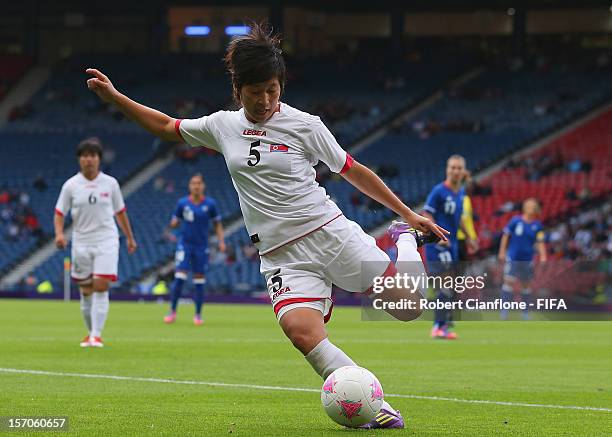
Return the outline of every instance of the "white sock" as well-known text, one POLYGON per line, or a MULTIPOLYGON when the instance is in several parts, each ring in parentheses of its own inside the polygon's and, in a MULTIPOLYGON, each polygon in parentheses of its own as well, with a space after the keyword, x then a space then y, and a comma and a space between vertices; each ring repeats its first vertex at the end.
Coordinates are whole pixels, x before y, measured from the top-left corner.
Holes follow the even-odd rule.
POLYGON ((325 380, 332 372, 341 367, 346 366, 355 366, 356 364, 340 349, 333 344, 326 338, 323 340, 305 356, 306 359, 317 373, 325 380))
POLYGON ((81 312, 87 328, 89 334, 91 333, 92 325, 92 319, 91 315, 92 311, 92 295, 85 295, 81 293, 80 296, 80 306, 81 312))
MULTIPOLYGON (((325 380, 332 372, 341 367, 346 366, 357 366, 341 349, 332 344, 327 338, 323 340, 312 350, 305 356, 306 359, 317 373, 325 380)), ((383 400, 382 408, 392 412, 397 411, 387 402, 383 400)))
POLYGON ((96 337, 101 337, 102 332, 108 314, 109 306, 109 294, 108 290, 103 292, 94 292, 92 299, 92 325, 91 336, 96 337))
POLYGON ((427 277, 425 271, 422 259, 417 249, 417 243, 414 236, 409 233, 404 233, 400 235, 396 244, 398 254, 397 258, 396 267, 397 271, 402 274, 407 274, 415 277, 416 280, 421 277, 424 278, 417 281, 417 291, 423 296, 425 296, 426 280, 427 277))
POLYGON ((397 262, 408 261, 417 261, 422 263, 421 257, 417 249, 417 243, 414 236, 409 233, 401 233, 396 244, 398 251, 397 262))

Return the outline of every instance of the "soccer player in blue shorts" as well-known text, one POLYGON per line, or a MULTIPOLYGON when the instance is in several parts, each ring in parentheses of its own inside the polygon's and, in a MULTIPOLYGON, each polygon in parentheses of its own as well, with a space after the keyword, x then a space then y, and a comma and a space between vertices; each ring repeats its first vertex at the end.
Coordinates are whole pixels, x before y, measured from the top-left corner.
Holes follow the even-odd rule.
MULTIPOLYGON (((436 185, 428 195, 424 209, 424 215, 449 231, 448 241, 443 241, 425 246, 425 251, 429 276, 446 276, 451 275, 459 259, 459 246, 457 234, 462 227, 462 217, 465 192, 462 184, 466 171, 466 160, 460 155, 452 155, 447 161, 445 181, 436 185)), ((437 310, 431 334, 433 338, 457 339, 456 333, 450 331, 451 312, 447 310, 437 310)), ((437 301, 450 302, 454 299, 454 289, 438 289, 437 301)), ((465 244, 471 245, 475 243, 468 239, 465 244)))
MULTIPOLYGON (((530 283, 534 274, 533 260, 535 253, 535 247, 537 247, 540 262, 547 262, 547 253, 544 241, 545 237, 542 224, 537 218, 540 212, 540 206, 537 200, 533 198, 528 198, 523 202, 522 215, 517 215, 512 218, 503 230, 503 234, 500 244, 498 259, 505 264, 504 271, 504 278, 501 295, 502 301, 513 302, 515 291, 520 291, 522 301, 528 304, 531 292, 530 283)), ((501 316, 504 320, 508 318, 508 310, 501 310, 501 316)), ((528 320, 528 309, 524 309, 523 318, 528 320)))
POLYGON ((224 232, 216 202, 213 198, 204 196, 205 186, 203 176, 199 173, 192 176, 189 183, 189 195, 178 200, 177 206, 170 223, 170 227, 175 228, 181 225, 180 235, 175 256, 176 264, 175 278, 171 287, 171 311, 164 319, 164 323, 173 323, 176 319, 177 304, 181 296, 182 289, 187 278, 190 269, 193 273, 195 314, 192 322, 197 326, 202 324, 201 310, 204 296, 205 272, 208 266, 209 251, 208 247, 209 227, 211 221, 215 223, 215 229, 219 250, 225 252, 224 232))

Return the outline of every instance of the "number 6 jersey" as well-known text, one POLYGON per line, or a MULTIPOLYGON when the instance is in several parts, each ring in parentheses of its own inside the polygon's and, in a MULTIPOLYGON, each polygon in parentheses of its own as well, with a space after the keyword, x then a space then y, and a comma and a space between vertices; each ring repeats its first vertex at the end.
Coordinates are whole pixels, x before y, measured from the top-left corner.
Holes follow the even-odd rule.
POLYGON ((319 117, 303 112, 280 102, 279 107, 270 119, 263 123, 252 123, 246 117, 242 108, 237 111, 221 111, 196 119, 177 120, 175 126, 178 134, 190 145, 208 147, 223 154, 239 199, 247 230, 252 241, 263 255, 287 243, 314 231, 342 214, 337 206, 315 180, 314 166, 321 160, 335 173, 343 173, 351 167, 353 160, 339 145, 319 117))
POLYGON ((64 183, 61 190, 55 209, 56 214, 64 216, 71 210, 74 227, 72 239, 73 245, 94 245, 113 240, 118 240, 119 236, 116 224, 114 219, 114 215, 124 210, 125 206, 119 185, 116 179, 101 172, 93 180, 89 180, 79 172, 64 183))

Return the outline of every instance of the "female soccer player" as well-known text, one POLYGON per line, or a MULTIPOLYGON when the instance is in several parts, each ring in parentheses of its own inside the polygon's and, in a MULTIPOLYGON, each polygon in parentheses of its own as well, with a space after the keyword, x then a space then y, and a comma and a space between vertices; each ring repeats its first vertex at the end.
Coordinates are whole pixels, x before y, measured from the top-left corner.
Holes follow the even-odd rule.
POLYGON ((109 308, 109 282, 117 280, 119 252, 119 236, 114 216, 127 238, 128 252, 133 253, 137 247, 129 221, 120 188, 116 179, 99 171, 102 154, 102 147, 98 138, 88 138, 78 145, 77 150, 80 172, 66 181, 62 187, 55 209, 54 223, 56 247, 63 249, 68 245, 64 233, 64 217, 70 210, 74 224, 71 259, 72 257, 71 276, 79 285, 81 296, 81 311, 89 333, 80 343, 81 347, 103 347, 102 334, 109 308))
MULTIPOLYGON (((537 218, 540 212, 540 206, 537 200, 533 198, 528 198, 523 202, 522 215, 517 215, 512 218, 503 230, 503 234, 500 244, 498 259, 505 264, 504 273, 504 281, 501 294, 502 300, 512 302, 514 298, 514 292, 520 290, 522 301, 528 303, 531 292, 530 283, 533 277, 533 259, 535 252, 533 248, 537 246, 540 262, 546 262, 547 256, 542 223, 537 218)), ((501 319, 507 319, 509 310, 502 310, 501 319)), ((528 309, 524 309, 523 318, 528 320, 528 309)))
POLYGON ((189 185, 189 195, 178 200, 176 208, 169 225, 173 229, 182 225, 175 255, 176 266, 175 277, 171 289, 171 306, 169 314, 163 318, 165 323, 175 323, 177 307, 189 269, 193 272, 195 314, 192 322, 197 326, 202 325, 201 311, 204 297, 205 273, 208 266, 208 250, 209 226, 211 221, 215 223, 215 230, 218 242, 218 247, 221 252, 225 252, 224 232, 217 206, 215 199, 204 195, 205 185, 203 177, 199 172, 190 178, 189 185))
MULTIPOLYGON (((390 231, 398 247, 398 262, 410 261, 423 267, 416 246, 428 239, 445 239, 445 231, 430 220, 415 213, 398 199, 376 174, 357 162, 339 146, 335 139, 319 118, 296 109, 279 100, 284 89, 286 72, 278 37, 271 35, 262 25, 254 25, 248 35, 233 39, 228 46, 225 59, 232 81, 233 97, 242 108, 237 111, 221 111, 193 120, 178 120, 133 101, 115 89, 107 76, 94 68, 85 71, 95 77, 88 79, 88 87, 102 99, 115 106, 149 132, 169 141, 185 141, 193 146, 209 147, 223 154, 238 195, 247 230, 261 257, 261 271, 267 282, 272 304, 281 328, 318 374, 325 378, 336 369, 354 363, 347 355, 328 340, 324 323, 330 316, 332 283, 348 291, 365 292, 382 274, 394 274, 395 268, 385 253, 376 246, 374 238, 365 234, 358 224, 346 219, 315 180, 314 166, 320 159, 334 172, 339 173, 359 190, 403 217, 407 223, 393 223, 390 231), (362 272, 362 261, 370 261, 366 266, 362 272)), ((367 427, 401 428, 404 424, 402 416, 386 402, 379 414, 367 427)), ((385 301, 419 302, 420 294, 406 288, 389 287, 376 296, 385 301)), ((395 318, 406 321, 419 317, 422 311, 417 308, 386 309, 395 318)))

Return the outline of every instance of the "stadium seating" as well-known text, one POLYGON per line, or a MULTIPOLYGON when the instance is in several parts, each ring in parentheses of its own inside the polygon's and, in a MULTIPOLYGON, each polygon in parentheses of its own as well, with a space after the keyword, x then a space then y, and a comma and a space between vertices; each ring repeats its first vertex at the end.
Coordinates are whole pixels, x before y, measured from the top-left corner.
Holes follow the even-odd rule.
MULTIPOLYGON (((573 69, 552 69, 544 73, 527 68, 520 71, 494 67, 458 90, 449 90, 442 99, 357 155, 358 160, 374 168, 393 162, 397 174, 385 177, 386 182, 410 205, 422 200, 433 185, 444 178, 444 161, 452 152, 466 155, 470 169, 481 168, 521 147, 593 107, 612 91, 610 82, 602 81, 603 73, 573 69), (458 121, 479 122, 481 129, 469 132, 448 128, 458 121), (426 135, 414 128, 417 124, 433 122, 442 128, 426 135), (472 90, 490 90, 491 94, 476 93, 472 90), (593 82, 603 84, 597 90, 592 87, 593 82)), ((31 117, 11 123, 0 135, 15 138, 15 159, 12 165, 16 174, 24 157, 17 158, 20 144, 44 144, 57 152, 47 194, 36 195, 37 213, 44 218, 43 227, 50 232, 51 218, 41 212, 50 210, 69 167, 74 169, 73 162, 60 157, 71 155, 55 143, 70 144, 69 149, 84 135, 98 132, 118 153, 110 173, 122 179, 152 156, 152 139, 119 115, 112 112, 83 87, 72 87, 71 84, 83 82, 86 76, 82 71, 86 66, 96 65, 114 79, 116 86, 138 100, 172 114, 187 117, 210 112, 217 108, 230 105, 227 80, 221 73, 222 67, 217 58, 165 57, 158 65, 145 56, 96 58, 77 57, 60 69, 34 101, 35 112, 31 117), (152 71, 146 82, 139 79, 140 71, 152 71), (194 63, 215 66, 205 70, 192 68, 194 63), (133 146, 125 147, 126 137, 133 146), (205 94, 205 99, 192 97, 205 94)), ((404 81, 398 89, 363 89, 364 78, 377 74, 367 64, 360 68, 335 64, 330 60, 306 62, 294 60, 296 75, 289 80, 286 100, 293 105, 321 114, 342 144, 349 144, 397 111, 430 93, 457 73, 458 67, 444 70, 440 63, 402 64, 404 81), (333 112, 339 108, 342 116, 337 118, 333 112)), ((236 196, 220 156, 202 154, 197 163, 174 162, 128 199, 128 207, 141 248, 133 257, 121 252, 120 277, 129 284, 172 256, 174 244, 162 235, 176 200, 186 192, 187 177, 197 170, 205 174, 210 195, 218 199, 225 217, 237 216, 239 212, 236 196), (154 187, 157 179, 173 182, 173 191, 154 187)), ((231 254, 229 261, 213 262, 209 274, 209 289, 221 292, 244 293, 263 286, 257 262, 242 253, 249 240, 243 229, 228 238, 231 254)), ((333 177, 324 182, 324 186, 349 218, 369 229, 391 218, 392 212, 355 202, 353 188, 341 179, 333 177)), ((36 277, 58 280, 63 254, 59 253, 37 269, 36 277)), ((17 184, 30 184, 34 175, 25 171, 10 180, 17 184)))
MULTIPOLYGON (((56 141, 72 145, 83 136, 97 133, 118 153, 109 173, 121 178, 152 156, 150 137, 141 134, 140 128, 111 111, 86 89, 84 69, 94 65, 110 76, 118 88, 137 100, 172 114, 186 117, 209 113, 218 108, 230 106, 229 86, 218 57, 202 56, 197 59, 181 56, 156 57, 136 56, 130 58, 98 55, 94 58, 82 56, 70 60, 56 71, 49 82, 33 100, 33 113, 29 117, 11 123, 1 134, 17 138, 29 138, 29 144, 49 135, 56 141), (129 147, 119 138, 126 136, 141 147, 129 147), (151 72, 146 81, 139 80, 142 70, 151 72), (206 65, 207 69, 194 69, 194 65, 206 65)), ((465 67, 463 62, 441 64, 409 63, 404 74, 411 80, 399 89, 382 90, 378 88, 366 89, 362 86, 373 73, 367 66, 356 63, 335 66, 336 60, 290 60, 290 70, 296 73, 289 79, 287 99, 292 105, 308 110, 323 108, 323 118, 344 145, 350 143, 396 112, 432 92, 465 67), (330 105, 341 106, 348 111, 337 121, 332 111, 326 112, 330 105)), ((222 162, 217 157, 203 156, 197 166, 177 161, 128 199, 129 210, 141 248, 133 257, 121 256, 120 277, 129 282, 172 255, 173 244, 161 239, 161 234, 177 198, 185 193, 188 175, 198 170, 204 173, 211 195, 219 200, 224 216, 230 217, 239 213, 237 198, 222 162), (173 193, 157 192, 153 186, 154 180, 160 178, 173 181, 176 189, 173 193)), ((240 268, 242 247, 249 243, 244 230, 228 239, 237 260, 229 269, 237 272, 223 279, 221 288, 235 289, 234 283, 260 284, 258 267, 240 268)), ((61 157, 53 166, 56 173, 49 174, 47 197, 37 195, 36 203, 44 212, 53 206, 60 185, 69 173, 62 169, 61 157)), ((57 279, 64 254, 58 253, 38 268, 36 277, 57 279)), ((32 175, 27 172, 13 179, 19 184, 29 184, 32 175)), ((50 233, 51 216, 41 224, 50 233)), ((15 155, 15 163, 22 162, 23 156, 15 155)), ((213 266, 211 285, 216 286, 213 266)), ((65 156, 64 152, 57 152, 58 157, 65 156)))
POLYGON ((19 79, 24 76, 26 72, 32 65, 32 61, 30 57, 23 55, 14 55, 2 54, 0 57, 0 99, 2 99, 7 93, 10 87, 14 85, 19 79))
POLYGON ((523 162, 531 159, 535 161, 540 160, 545 156, 559 156, 563 166, 551 174, 534 180, 528 180, 525 167, 500 170, 488 177, 480 183, 490 186, 493 193, 489 196, 473 196, 473 206, 479 218, 476 224, 477 228, 484 237, 482 244, 486 249, 492 242, 493 238, 516 212, 496 213, 504 203, 509 201, 518 204, 527 197, 534 197, 542 201, 542 220, 545 221, 573 210, 579 203, 579 199, 568 197, 569 191, 578 194, 587 188, 590 197, 598 197, 612 191, 610 168, 612 168, 612 134, 610 130, 612 123, 612 110, 608 110, 595 118, 566 134, 554 140, 529 156, 521 158, 523 162), (567 168, 578 161, 582 164, 588 163, 589 171, 579 170, 571 171, 567 168))

